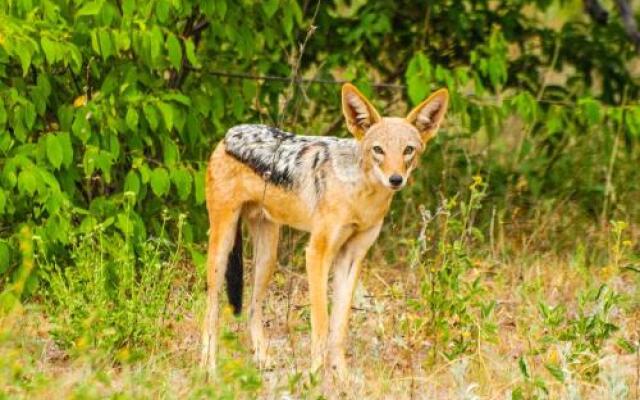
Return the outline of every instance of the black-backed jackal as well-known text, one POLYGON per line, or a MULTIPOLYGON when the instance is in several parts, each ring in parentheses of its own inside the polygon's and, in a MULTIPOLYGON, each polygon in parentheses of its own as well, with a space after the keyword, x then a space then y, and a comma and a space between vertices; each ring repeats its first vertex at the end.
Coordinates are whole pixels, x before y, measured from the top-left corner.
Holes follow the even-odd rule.
POLYGON ((379 233, 394 193, 405 185, 428 141, 435 135, 447 109, 448 93, 446 89, 440 89, 411 111, 406 118, 382 118, 371 103, 350 83, 342 87, 342 107, 348 129, 356 139, 342 139, 331 137, 299 136, 262 125, 241 125, 231 128, 210 157, 206 178, 206 197, 210 223, 207 266, 207 303, 202 342, 202 364, 211 372, 215 371, 218 319, 219 294, 224 276, 227 280, 229 299, 235 313, 240 313, 242 305, 242 241, 240 221, 245 220, 252 239, 254 252, 254 285, 249 312, 249 329, 257 363, 265 362, 267 354, 267 345, 263 331, 262 302, 270 279, 276 266, 280 225, 286 225, 311 233, 306 253, 306 262, 311 310, 311 339, 312 369, 324 364, 343 377, 345 372, 344 345, 353 294, 363 259, 379 233), (328 314, 327 296, 329 273, 333 266, 333 300, 331 318, 328 314))

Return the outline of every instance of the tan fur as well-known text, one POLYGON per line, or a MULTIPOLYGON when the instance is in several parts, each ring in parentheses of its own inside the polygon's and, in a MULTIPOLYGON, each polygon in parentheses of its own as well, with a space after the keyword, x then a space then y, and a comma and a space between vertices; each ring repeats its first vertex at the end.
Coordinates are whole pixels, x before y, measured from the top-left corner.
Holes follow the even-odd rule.
POLYGON ((301 194, 267 183, 250 168, 227 153, 222 142, 214 151, 209 161, 206 179, 206 198, 211 228, 210 232, 207 267, 208 295, 203 334, 202 364, 211 371, 215 370, 215 363, 219 291, 233 240, 237 220, 241 217, 248 223, 254 246, 255 282, 250 311, 250 331, 257 362, 264 362, 268 353, 263 331, 261 303, 275 266, 279 227, 287 225, 310 233, 306 262, 311 310, 312 367, 317 368, 326 360, 331 368, 341 375, 345 372, 344 344, 352 297, 363 259, 378 235, 394 192, 405 184, 410 173, 416 166, 427 141, 435 134, 446 110, 448 93, 441 89, 413 110, 407 118, 381 118, 371 103, 353 85, 345 84, 342 91, 343 109, 348 129, 359 140, 361 152, 360 178, 354 182, 339 178, 329 162, 324 168, 326 187, 321 198, 311 204, 301 194), (329 322, 327 298, 329 272, 334 266, 333 312, 329 322), (389 176, 399 174, 404 180, 400 187, 389 185, 389 176), (406 154, 408 145, 416 149, 410 157, 406 154), (379 155, 374 148, 385 153, 379 155))

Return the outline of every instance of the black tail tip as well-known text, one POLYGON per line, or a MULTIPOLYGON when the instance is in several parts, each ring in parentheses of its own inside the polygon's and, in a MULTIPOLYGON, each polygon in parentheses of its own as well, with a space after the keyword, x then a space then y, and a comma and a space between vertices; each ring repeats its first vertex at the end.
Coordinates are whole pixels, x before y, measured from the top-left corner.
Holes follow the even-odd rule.
POLYGON ((227 290, 229 303, 235 316, 239 316, 242 311, 242 305, 243 301, 242 296, 242 283, 239 287, 237 286, 233 286, 230 281, 227 281, 228 285, 227 290))
POLYGON ((234 245, 229 257, 227 268, 225 275, 227 286, 227 294, 228 300, 233 310, 234 315, 236 316, 240 315, 242 311, 243 295, 243 270, 242 247, 242 231, 240 223, 239 221, 236 230, 236 236, 234 245))

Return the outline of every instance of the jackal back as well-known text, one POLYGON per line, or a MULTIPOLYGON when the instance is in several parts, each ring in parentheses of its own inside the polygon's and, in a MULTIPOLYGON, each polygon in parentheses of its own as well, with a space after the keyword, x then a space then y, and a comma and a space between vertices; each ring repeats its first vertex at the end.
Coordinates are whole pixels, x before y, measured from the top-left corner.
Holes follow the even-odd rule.
POLYGON ((227 133, 224 140, 225 149, 228 154, 249 167, 267 182, 285 189, 298 192, 307 189, 311 184, 317 197, 321 194, 325 185, 327 172, 334 172, 337 178, 344 182, 354 181, 358 179, 359 169, 359 148, 355 140, 327 137, 296 135, 270 126, 250 124, 234 126, 227 133))

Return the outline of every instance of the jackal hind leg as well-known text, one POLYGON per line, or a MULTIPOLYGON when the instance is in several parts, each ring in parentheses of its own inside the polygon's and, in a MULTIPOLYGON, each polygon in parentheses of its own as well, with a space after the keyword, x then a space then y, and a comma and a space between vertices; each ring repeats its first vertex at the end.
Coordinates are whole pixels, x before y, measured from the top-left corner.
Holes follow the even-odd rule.
POLYGON ((277 260, 277 253, 280 229, 279 225, 267 220, 262 215, 247 219, 249 230, 252 238, 253 248, 254 272, 254 282, 249 313, 249 327, 254 353, 254 360, 260 368, 268 366, 268 342, 265 337, 263 322, 263 302, 268 286, 270 280, 276 268, 277 260))
POLYGON ((233 208, 215 209, 209 211, 210 227, 207 260, 207 296, 202 341, 201 366, 206 369, 209 376, 215 374, 216 364, 219 307, 219 296, 227 267, 228 258, 234 243, 236 229, 241 229, 238 222, 241 207, 233 208))

